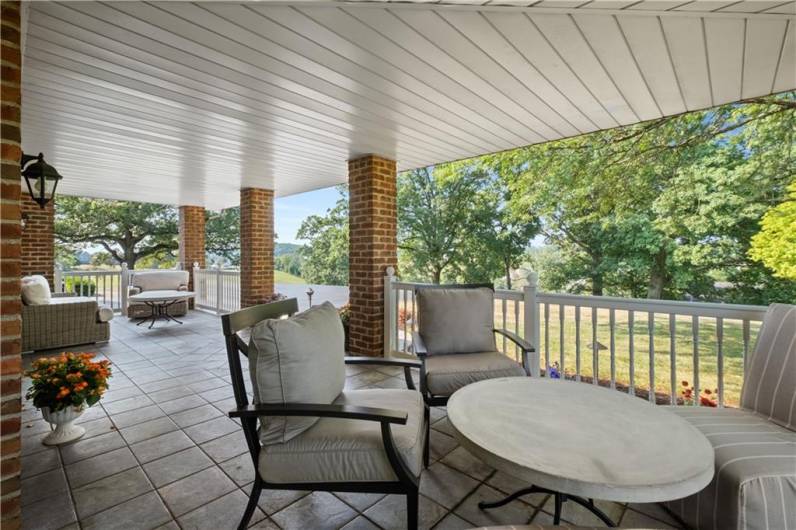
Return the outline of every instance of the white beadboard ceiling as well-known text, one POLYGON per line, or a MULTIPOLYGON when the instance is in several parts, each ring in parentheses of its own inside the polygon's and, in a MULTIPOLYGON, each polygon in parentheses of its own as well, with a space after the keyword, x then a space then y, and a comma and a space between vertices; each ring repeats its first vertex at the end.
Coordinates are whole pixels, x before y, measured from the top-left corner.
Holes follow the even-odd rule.
POLYGON ((222 208, 237 204, 241 186, 275 188, 278 197, 345 182, 347 159, 371 152, 397 159, 399 171, 494 152, 796 88, 796 1, 610 1, 448 0, 444 3, 338 2, 29 2, 27 12, 23 75, 23 149, 29 153, 43 152, 64 177, 58 191, 66 194, 222 208))

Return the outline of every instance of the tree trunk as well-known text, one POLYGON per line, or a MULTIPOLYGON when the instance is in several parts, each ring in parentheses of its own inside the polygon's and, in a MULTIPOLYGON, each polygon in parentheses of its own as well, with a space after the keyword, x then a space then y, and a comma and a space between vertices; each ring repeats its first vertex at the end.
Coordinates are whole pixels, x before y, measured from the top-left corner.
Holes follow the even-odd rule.
POLYGON ((597 296, 603 296, 603 276, 600 272, 599 274, 593 274, 591 280, 592 278, 592 295, 597 296))
POLYGON ((133 247, 126 248, 125 246, 122 250, 126 264, 127 264, 128 269, 133 270, 137 261, 137 257, 134 251, 133 247))
POLYGON ((512 289, 511 272, 510 264, 508 260, 504 260, 505 268, 505 273, 507 289, 510 290, 512 289))
POLYGON ((649 279, 647 294, 647 299, 661 299, 663 292, 663 290, 667 283, 667 272, 666 268, 667 252, 665 248, 661 248, 655 256, 654 256, 649 279))
POLYGON ((441 274, 442 270, 440 269, 434 268, 432 272, 432 283, 435 284, 440 284, 441 282, 441 274))

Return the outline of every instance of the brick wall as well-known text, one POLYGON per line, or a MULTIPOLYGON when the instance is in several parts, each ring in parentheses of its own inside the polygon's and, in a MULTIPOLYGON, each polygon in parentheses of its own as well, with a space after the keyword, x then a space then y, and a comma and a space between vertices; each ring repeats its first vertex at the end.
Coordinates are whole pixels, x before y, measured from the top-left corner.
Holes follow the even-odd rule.
POLYGON ((240 231, 241 259, 240 288, 241 307, 247 307, 270 301, 274 293, 274 253, 273 190, 254 188, 243 188, 240 193, 240 231))
POLYGON ((386 267, 397 267, 397 247, 396 162, 373 155, 369 155, 349 161, 349 236, 350 240, 349 259, 349 279, 351 315, 350 324, 350 349, 352 354, 365 355, 383 355, 383 333, 384 305, 383 284, 386 267))
POLYGON ((20 528, 20 450, 21 370, 20 340, 21 324, 20 278, 21 270, 20 155, 21 73, 20 26, 20 1, 4 1, 0 2, 0 91, 0 126, 2 130, 2 142, 0 150, 0 351, 2 355, 0 362, 0 526, 5 530, 14 530, 20 528))
POLYGON ((179 262, 183 270, 191 271, 189 282, 189 289, 193 291, 193 282, 192 269, 194 263, 198 263, 200 268, 204 268, 206 264, 205 253, 205 209, 201 206, 196 206, 184 205, 179 207, 179 262))
POLYGON ((22 178, 20 202, 21 206, 21 213, 24 223, 21 244, 22 275, 40 274, 45 276, 53 289, 54 257, 54 201, 50 201, 43 210, 31 197, 22 178))

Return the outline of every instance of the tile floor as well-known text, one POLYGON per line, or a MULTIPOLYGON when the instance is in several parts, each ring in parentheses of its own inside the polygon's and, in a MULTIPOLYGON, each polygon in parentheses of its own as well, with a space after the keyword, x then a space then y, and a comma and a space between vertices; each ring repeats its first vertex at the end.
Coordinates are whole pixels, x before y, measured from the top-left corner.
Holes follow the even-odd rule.
MULTIPOLYGON (((72 348, 76 351, 93 351, 113 361, 115 374, 101 404, 90 409, 79 419, 87 434, 76 443, 51 449, 41 443, 49 428, 29 402, 23 409, 22 470, 23 528, 40 530, 65 528, 104 529, 234 529, 246 503, 253 470, 239 425, 224 414, 234 406, 219 319, 212 315, 193 310, 182 325, 159 322, 153 330, 138 327, 119 316, 112 321, 112 340, 108 344, 72 348)), ((476 508, 479 500, 496 498, 526 486, 478 461, 455 442, 443 407, 432 410, 432 464, 421 476, 421 528, 462 529, 491 524, 552 523, 552 500, 545 495, 533 495, 487 513, 476 508)), ((405 529, 405 505, 402 497, 378 495, 264 491, 252 522, 252 529, 405 529)), ((623 526, 666 530, 677 525, 659 506, 600 503, 604 510, 623 526)), ((405 387, 401 373, 383 368, 349 367, 347 387, 405 387)), ((596 518, 576 505, 565 504, 564 518, 571 523, 598 524, 596 518)), ((25 357, 27 366, 35 356, 25 357)))

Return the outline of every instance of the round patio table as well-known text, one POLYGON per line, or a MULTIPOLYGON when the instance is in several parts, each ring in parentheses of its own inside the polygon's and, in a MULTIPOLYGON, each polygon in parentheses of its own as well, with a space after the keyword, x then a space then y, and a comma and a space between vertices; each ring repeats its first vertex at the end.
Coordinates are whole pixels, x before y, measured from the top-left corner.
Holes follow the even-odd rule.
POLYGON ((663 407, 617 391, 588 384, 557 379, 515 377, 487 380, 469 385, 455 392, 448 402, 447 411, 456 438, 466 449, 489 465, 527 483, 529 487, 516 492, 502 500, 479 503, 482 509, 499 507, 523 495, 540 492, 553 494, 555 502, 554 523, 560 524, 562 502, 573 501, 587 508, 609 526, 615 525, 594 503, 593 499, 627 502, 662 502, 686 497, 703 489, 712 479, 714 472, 714 456, 712 447, 704 435, 687 422, 663 407))
POLYGON ((168 314, 168 308, 180 301, 192 298, 196 295, 190 291, 166 290, 151 290, 130 296, 128 300, 144 303, 152 309, 152 314, 143 318, 136 324, 139 326, 149 321, 151 322, 147 329, 152 329, 153 325, 158 319, 169 320, 182 324, 181 321, 168 314))

